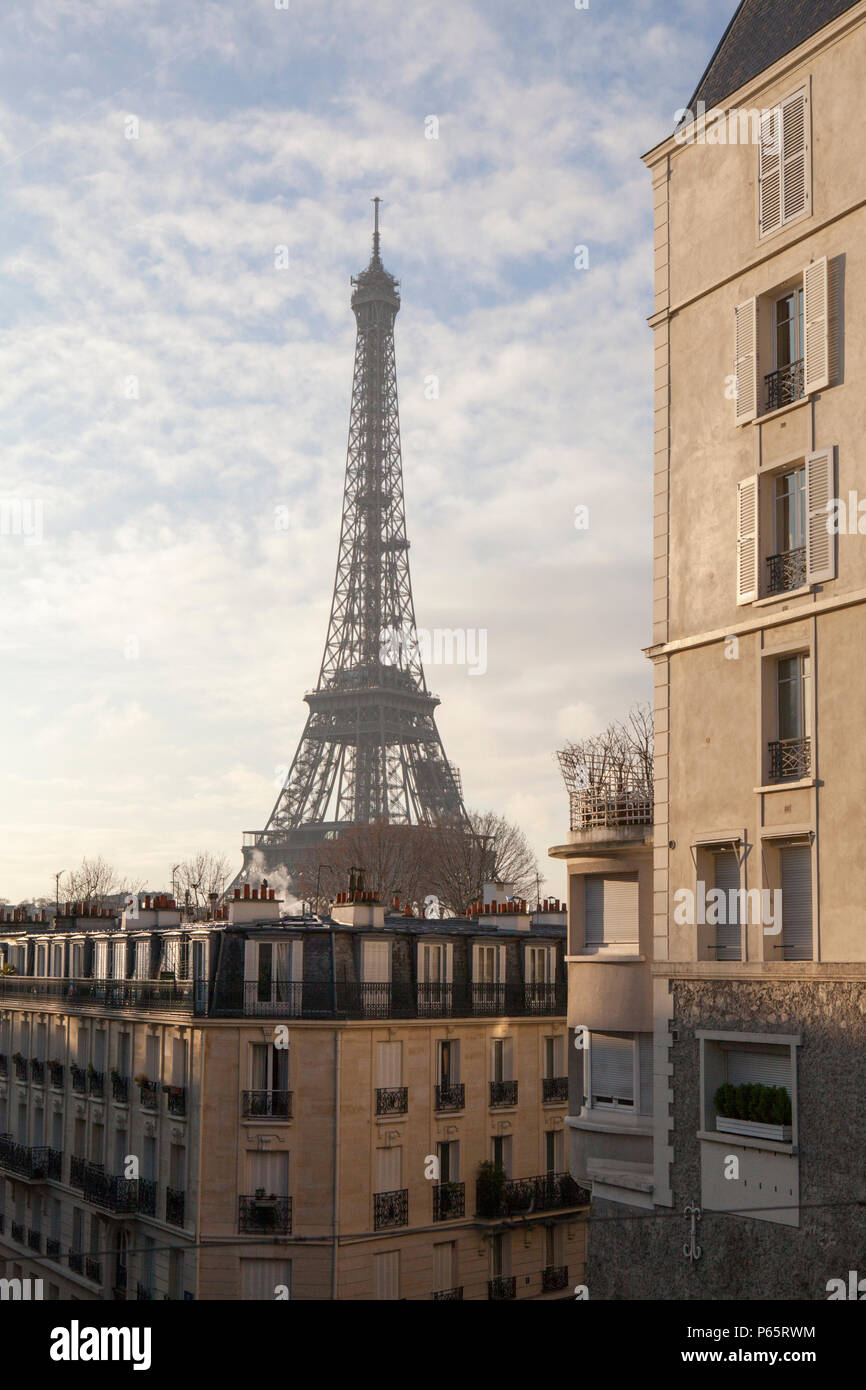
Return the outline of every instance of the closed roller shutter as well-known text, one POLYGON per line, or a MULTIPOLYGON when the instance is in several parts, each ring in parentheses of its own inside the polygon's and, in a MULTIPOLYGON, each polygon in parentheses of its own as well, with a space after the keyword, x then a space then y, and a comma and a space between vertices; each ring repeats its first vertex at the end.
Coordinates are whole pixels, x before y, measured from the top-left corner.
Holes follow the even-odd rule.
POLYGON ((634 1038, 607 1034, 593 1033, 591 1037, 590 1068, 593 1103, 605 1103, 634 1104, 634 1038))
POLYGON ((639 936, 638 899, 638 879, 636 874, 611 877, 588 876, 585 881, 585 945, 637 944, 639 936))
POLYGON ((741 936, 739 917, 739 903, 740 871, 738 857, 733 851, 722 851, 715 854, 715 887, 725 893, 724 909, 719 913, 719 923, 716 929, 717 959, 739 959, 741 936))
POLYGON ((781 851, 782 918, 783 922, 782 941, 784 958, 791 960, 812 960, 812 901, 811 878, 811 848, 807 845, 799 845, 786 848, 781 851))
POLYGON ((749 1048, 727 1050, 726 1055, 727 1082, 734 1085, 751 1084, 759 1083, 770 1086, 781 1086, 791 1093, 791 1061, 790 1054, 787 1050, 776 1053, 763 1052, 749 1048))

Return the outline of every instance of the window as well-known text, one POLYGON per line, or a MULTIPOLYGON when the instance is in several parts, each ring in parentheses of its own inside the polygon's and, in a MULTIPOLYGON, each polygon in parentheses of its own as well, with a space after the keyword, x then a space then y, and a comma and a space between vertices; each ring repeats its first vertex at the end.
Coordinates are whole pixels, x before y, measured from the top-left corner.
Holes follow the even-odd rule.
POLYGON ((810 657, 805 652, 779 659, 775 664, 776 737, 769 742, 769 781, 798 780, 809 776, 811 771, 811 700, 810 657))
POLYGON ((828 506, 834 494, 835 462, 834 449, 825 449, 809 454, 801 464, 773 473, 754 475, 738 483, 737 601, 740 605, 826 581, 836 577, 835 541, 828 527, 828 506))
POLYGON ((483 944, 477 943, 473 947, 473 972, 472 981, 473 1009, 476 1014, 498 1015, 504 1012, 505 1002, 505 972, 506 962, 504 945, 483 944))
POLYGON ((811 847, 807 843, 780 848, 780 866, 782 901, 782 931, 781 940, 782 958, 786 960, 809 960, 813 959, 811 847))
POLYGON ((562 1130, 547 1130, 544 1135, 545 1143, 545 1165, 547 1173, 555 1173, 563 1171, 563 1164, 562 1155, 564 1140, 562 1130))
POLYGON ((402 1148, 398 1145, 376 1148, 376 1193, 388 1193, 402 1190, 402 1148))
POLYGON ((780 409, 830 385, 829 294, 829 264, 826 256, 808 263, 794 282, 775 287, 768 293, 745 300, 734 308, 734 342, 735 422, 745 424, 764 414, 780 409), (764 378, 758 377, 760 364, 764 378))
POLYGON ((126 975, 126 941, 115 941, 112 946, 112 953, 111 957, 112 967, 112 978, 119 980, 124 979, 126 975))
POLYGON ((513 1040, 509 1038, 494 1038, 491 1044, 491 1081, 495 1083, 507 1082, 513 1080, 513 1040))
POLYGON ((255 967, 255 1002, 247 998, 248 1011, 291 1015, 300 1013, 303 973, 302 958, 303 944, 298 941, 285 940, 274 942, 248 942, 248 949, 253 948, 255 967))
POLYGON ((373 1274, 374 1299, 391 1301, 398 1300, 400 1296, 400 1251, 392 1251, 374 1256, 373 1262, 374 1276, 373 1274))
POLYGON ((432 1015, 440 1013, 446 1008, 450 1011, 453 969, 453 945, 449 943, 434 943, 419 943, 418 954, 418 1009, 420 1014, 428 1013, 432 1015))
POLYGON ((457 1263, 457 1246, 455 1241, 435 1243, 433 1248, 434 1262, 434 1291, 439 1292, 450 1291, 458 1286, 457 1263))
POLYGON ((564 1075, 563 1050, 565 1039, 560 1035, 546 1036, 543 1040, 543 1077, 549 1079, 560 1077, 564 1075))
POLYGON ((508 1135, 497 1135, 491 1139, 491 1160, 495 1166, 503 1171, 508 1179, 512 1176, 512 1137, 508 1135))
MULTIPOLYGON (((283 1259, 257 1259, 241 1258, 241 1299, 247 1301, 273 1301, 278 1298, 284 1300, 291 1297, 291 1261, 283 1259)), ((180 1279, 175 1281, 178 1292, 172 1292, 172 1298, 181 1298, 183 1283, 182 1268, 182 1252, 173 1252, 172 1255, 181 1254, 180 1279)))
POLYGON ((740 885, 740 865, 737 853, 731 849, 720 849, 711 853, 714 876, 714 888, 724 894, 722 904, 717 913, 718 920, 716 926, 715 958, 719 960, 741 960, 740 885))
POLYGON ((585 947, 590 950, 605 946, 639 945, 639 894, 637 874, 612 876, 586 876, 584 881, 585 901, 585 947))
POLYGON ((459 1140, 437 1142, 437 1155, 439 1162, 439 1183, 460 1182, 460 1165, 459 1140))
POLYGON ((250 1193, 255 1194, 261 1190, 268 1197, 285 1197, 289 1195, 289 1154, 280 1152, 250 1151, 248 1155, 248 1180, 250 1193))
POLYGON ((377 1089, 393 1089, 402 1087, 402 1042, 379 1042, 376 1046, 377 1055, 376 1066, 376 1083, 377 1089))
POLYGON ((443 1091, 460 1084, 460 1044, 458 1040, 440 1039, 437 1043, 437 1084, 443 1091))
POLYGON ((184 1250, 174 1248, 169 1253, 169 1298, 173 1300, 182 1300, 184 1290, 184 1250))
POLYGON ((805 86, 773 108, 763 113, 759 151, 759 237, 765 237, 808 213, 810 200, 809 103, 805 86))
POLYGON ((635 1102, 635 1051, 634 1040, 631 1036, 595 1033, 591 1033, 589 1060, 591 1106, 602 1108, 623 1108, 633 1111, 635 1102))

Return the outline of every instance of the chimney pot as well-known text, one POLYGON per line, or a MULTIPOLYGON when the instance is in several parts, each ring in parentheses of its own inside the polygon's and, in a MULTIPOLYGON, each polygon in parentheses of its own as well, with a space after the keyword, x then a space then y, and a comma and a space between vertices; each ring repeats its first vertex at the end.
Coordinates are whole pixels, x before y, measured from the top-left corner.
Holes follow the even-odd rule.
POLYGON ((250 896, 250 885, 246 882, 243 886, 243 896, 244 900, 249 900, 250 896))

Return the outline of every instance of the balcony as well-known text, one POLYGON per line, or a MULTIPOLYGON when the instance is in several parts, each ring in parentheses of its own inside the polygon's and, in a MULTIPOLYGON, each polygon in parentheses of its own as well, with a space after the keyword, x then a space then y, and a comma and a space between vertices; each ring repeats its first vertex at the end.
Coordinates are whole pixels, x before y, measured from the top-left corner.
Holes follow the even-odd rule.
POLYGON ((27 1059, 20 1054, 16 1054, 13 1059, 15 1064, 16 1079, 20 1081, 26 1081, 28 1072, 27 1059))
POLYGON ((262 1118, 291 1120, 293 1116, 292 1105, 293 1093, 289 1091, 275 1090, 243 1091, 243 1118, 262 1118))
POLYGON ((465 1108, 465 1082, 448 1085, 436 1085, 435 1090, 435 1110, 439 1112, 445 1112, 461 1110, 465 1108))
POLYGON ((143 1109, 153 1110, 157 1110, 159 1105, 159 1090, 158 1085, 147 1080, 138 1083, 140 1095, 140 1104, 143 1109))
POLYGON ((20 1177, 35 1181, 43 1181, 49 1179, 61 1181, 62 1154, 58 1151, 46 1146, 31 1147, 17 1143, 7 1134, 1 1134, 0 1139, 0 1167, 9 1171, 20 1177))
POLYGON ((63 1064, 51 1060, 48 1064, 50 1085, 56 1089, 63 1089, 64 1085, 64 1068, 63 1064))
POLYGON ((42 1242, 41 1231, 29 1227, 27 1235, 27 1244, 30 1249, 37 1253, 41 1253, 42 1249, 42 1242))
POLYGON ((434 1301, 463 1301, 463 1287, 460 1286, 447 1290, 434 1291, 433 1296, 434 1301))
POLYGON ((167 1108, 169 1113, 178 1116, 186 1116, 186 1091, 184 1087, 169 1085, 164 1085, 163 1090, 167 1098, 167 1108))
POLYGON ((599 786, 586 788, 574 788, 566 774, 566 783, 569 788, 570 818, 570 830, 575 831, 629 827, 644 827, 653 824, 653 787, 644 785, 641 778, 629 775, 624 778, 624 784, 620 787, 599 786))
POLYGON ((89 1087, 89 1091, 92 1096, 99 1098, 104 1098, 105 1084, 105 1073, 89 1067, 88 1071, 89 1087))
POLYGON ((471 988, 472 1006, 473 1015, 499 1017, 505 1013, 506 986, 502 984, 486 983, 473 983, 471 988))
POLYGON ((85 1172, 87 1164, 85 1159, 77 1156, 72 1156, 70 1160, 70 1186, 79 1190, 83 1190, 85 1179, 85 1172))
POLYGON ((46 1238, 46 1256, 56 1261, 60 1261, 61 1257, 61 1244, 59 1240, 52 1238, 46 1238))
POLYGON ((807 582, 806 547, 801 547, 768 557, 767 562, 768 570, 767 591, 768 595, 780 594, 803 587, 807 582))
POLYGON ((546 1293, 562 1290, 568 1286, 568 1266, 548 1266, 542 1272, 542 1291, 546 1293))
POLYGON ((83 1275, 84 1269, 84 1257, 82 1252, 70 1249, 68 1255, 69 1268, 73 1271, 83 1275))
POLYGON ((100 1261, 92 1255, 85 1258, 85 1271, 86 1277, 96 1283, 102 1283, 102 1269, 100 1261))
POLYGON ((490 1108, 512 1107, 518 1104, 518 1083, 515 1079, 506 1081, 490 1081, 490 1097, 489 1104, 490 1108))
POLYGON ((85 1200, 112 1213, 134 1213, 139 1210, 139 1180, 126 1178, 122 1175, 107 1174, 101 1165, 87 1164, 85 1168, 83 1190, 85 1200))
POLYGON ((80 1094, 87 1094, 87 1074, 84 1068, 74 1065, 71 1067, 72 1087, 74 1092, 80 1094))
POLYGON ((542 1099, 544 1103, 568 1103, 568 1077, 543 1077, 542 1082, 542 1099))
POLYGON ((771 781, 799 780, 808 777, 811 771, 811 742, 809 738, 799 738, 769 742, 769 775, 771 781))
POLYGON ((44 1085, 45 1075, 45 1067, 43 1062, 36 1058, 30 1058, 30 1065, 31 1081, 35 1084, 40 1085, 44 1085))
POLYGON ((495 1220, 513 1216, 585 1205, 589 1203, 589 1193, 578 1185, 568 1173, 547 1173, 533 1177, 518 1179, 501 1178, 501 1190, 497 1192, 488 1180, 478 1182, 476 1189, 476 1215, 482 1219, 495 1220))
POLYGON ((120 1074, 114 1070, 111 1074, 112 1088, 112 1094, 115 1102, 124 1104, 128 1103, 129 1097, 129 1077, 120 1074))
POLYGON ((13 1220, 10 1227, 12 1239, 23 1245, 25 1242, 25 1227, 23 1223, 13 1220))
POLYGON ((141 1215, 156 1216, 156 1208, 157 1186, 155 1181, 141 1178, 138 1180, 138 1210, 141 1215))
POLYGON ((376 1115, 389 1115, 406 1114, 408 1110, 408 1087, 397 1087, 395 1088, 378 1088, 376 1092, 376 1115))
POLYGON ((465 1182, 444 1182, 433 1186, 433 1222, 439 1222, 457 1219, 465 1216, 465 1182))
POLYGON ((0 998, 30 997, 35 1007, 42 1001, 55 1001, 71 1009, 81 1006, 107 1011, 130 1011, 153 1010, 188 1014, 206 1012, 205 1000, 201 997, 194 1002, 194 982, 124 980, 72 979, 54 977, 4 976, 0 977, 0 998))
POLYGON ((185 1223, 185 1191, 167 1187, 166 1192, 166 1222, 179 1227, 183 1227, 185 1223))
POLYGON ((768 413, 804 398, 804 359, 799 359, 765 376, 765 409, 768 413))
POLYGON ((516 1299, 516 1276, 498 1276, 488 1280, 488 1298, 495 1301, 510 1300, 516 1299))
POLYGON ((453 1007, 453 984, 449 982, 426 982, 417 984, 417 1013, 419 1017, 439 1017, 451 1015, 453 1007))
MULTIPOLYGON (((273 1017, 291 1016, 308 1019, 407 1019, 435 1017, 518 1016, 541 1013, 564 1015, 566 1010, 566 985, 523 986, 519 981, 512 984, 471 984, 464 979, 449 984, 414 985, 410 983, 392 982, 282 983, 273 984, 271 1000, 260 1000, 258 981, 246 981, 243 987, 243 1013, 248 1016, 273 1017)), ((215 1016, 235 1017, 239 1010, 228 997, 214 1011, 215 1016)))
POLYGON ((263 1234, 292 1234, 292 1198, 288 1196, 268 1196, 263 1195, 239 1196, 238 1227, 240 1233, 263 1234))
POLYGON ((404 1189, 374 1194, 374 1230, 403 1227, 408 1225, 408 1189, 404 1189))

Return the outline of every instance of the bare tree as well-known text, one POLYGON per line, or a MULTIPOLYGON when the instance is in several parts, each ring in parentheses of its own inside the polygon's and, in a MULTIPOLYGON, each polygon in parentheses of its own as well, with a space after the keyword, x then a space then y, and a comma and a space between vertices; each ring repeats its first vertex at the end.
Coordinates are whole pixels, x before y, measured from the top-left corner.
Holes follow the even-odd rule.
POLYGON ((511 886, 514 896, 531 900, 535 895, 539 881, 537 860, 522 829, 494 811, 471 811, 470 817, 471 832, 457 828, 440 828, 432 832, 431 846, 433 857, 429 874, 430 888, 450 914, 463 915, 472 903, 481 898, 485 881, 498 881, 511 886))
MULTIPOLYGON (((65 900, 90 906, 102 906, 107 898, 119 894, 140 892, 144 885, 142 880, 124 878, 100 856, 93 858, 84 857, 79 868, 68 873, 65 885, 61 882, 61 897, 65 900)), ((46 895, 49 902, 55 902, 54 895, 46 895)))
POLYGON ((571 801, 573 829, 593 824, 611 823, 611 817, 622 823, 643 821, 652 808, 653 792, 653 721, 650 706, 638 703, 632 708, 626 723, 613 722, 599 734, 568 744, 556 754, 571 801))
POLYGON ((231 874, 231 865, 225 855, 201 850, 177 866, 174 875, 174 880, 179 898, 185 900, 188 891, 190 904, 197 908, 207 907, 210 893, 222 895, 227 881, 231 874))
POLYGON ((309 850, 300 861, 295 877, 297 890, 303 898, 312 901, 318 888, 321 899, 327 901, 336 892, 347 889, 351 870, 359 868, 364 870, 366 888, 376 893, 381 902, 390 903, 395 897, 403 904, 414 904, 424 897, 429 856, 428 842, 432 832, 425 827, 396 825, 381 821, 349 828, 334 841, 328 841, 309 850))

